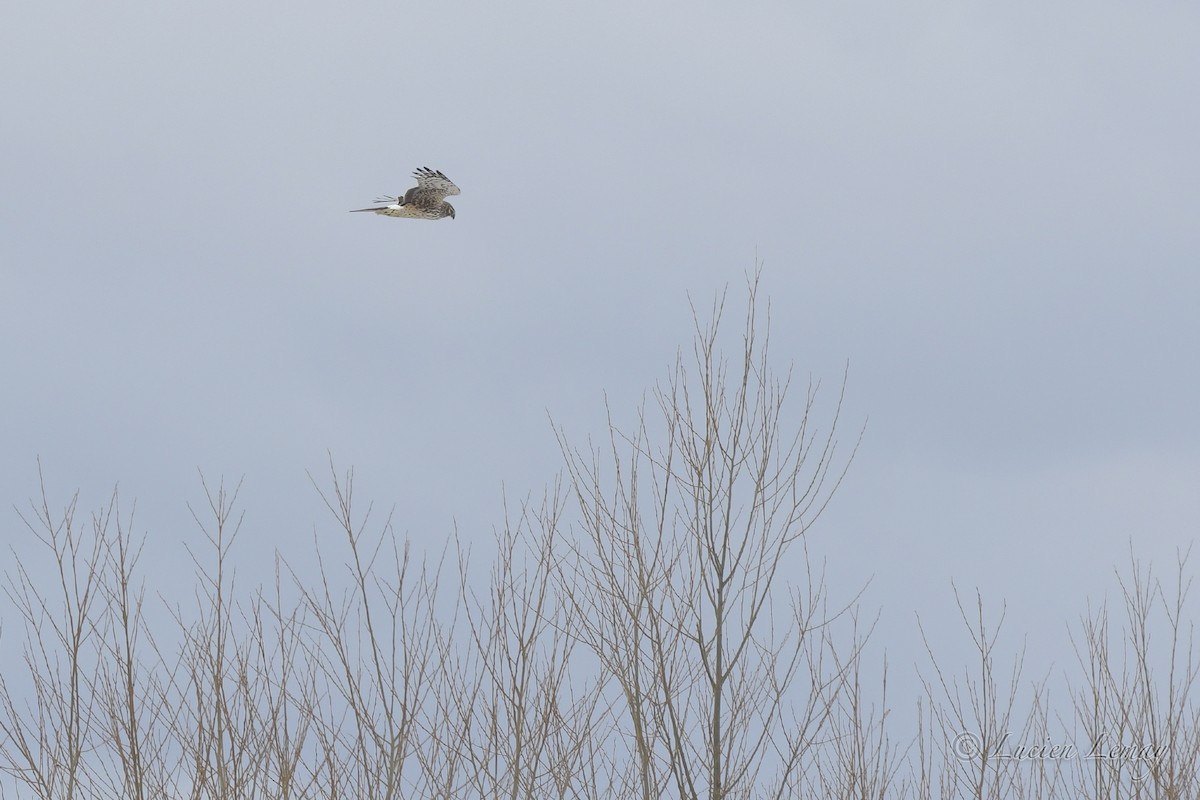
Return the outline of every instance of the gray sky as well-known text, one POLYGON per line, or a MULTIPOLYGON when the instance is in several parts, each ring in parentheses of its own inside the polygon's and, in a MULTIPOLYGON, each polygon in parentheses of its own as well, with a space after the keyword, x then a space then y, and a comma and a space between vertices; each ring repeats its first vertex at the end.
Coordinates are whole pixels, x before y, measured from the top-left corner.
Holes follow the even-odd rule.
MULTIPOLYGON (((845 486, 811 541, 841 586, 875 579, 863 602, 885 610, 880 640, 901 664, 912 663, 913 613, 949 625, 950 580, 1009 602, 1013 632, 1051 643, 1105 589, 1129 545, 1162 567, 1195 536, 1200 500, 1199 272, 1200 236, 1200 12, 1195 5, 1112 3, 603 3, 87 3, 70 0, 8 7, 0 34, 0 326, 3 366, 0 490, 6 509, 36 493, 39 455, 52 497, 96 507, 118 481, 158 559, 178 558, 177 543, 196 534, 184 503, 202 500, 197 474, 244 481, 246 571, 266 579, 270 551, 307 538, 323 517, 304 470, 324 473, 328 451, 413 538, 439 548, 456 519, 464 537, 486 539, 501 520, 501 493, 539 492, 561 466, 547 411, 580 443, 604 430, 603 394, 625 420, 692 335, 688 294, 703 308, 725 283, 740 306, 743 275, 760 258, 773 307, 775 359, 834 386, 849 361, 846 436, 869 417, 866 436, 845 486), (457 219, 426 223, 345 213, 410 185, 409 172, 423 164, 442 170, 461 186, 457 219)), ((23 535, 10 512, 2 536, 23 535)))

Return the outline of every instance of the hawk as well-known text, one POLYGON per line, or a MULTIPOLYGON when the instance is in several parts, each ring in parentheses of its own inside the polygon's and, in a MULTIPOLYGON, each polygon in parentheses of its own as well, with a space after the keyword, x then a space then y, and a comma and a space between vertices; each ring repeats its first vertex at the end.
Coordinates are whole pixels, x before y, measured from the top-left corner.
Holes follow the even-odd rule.
POLYGON ((385 205, 375 207, 351 210, 353 212, 371 212, 392 217, 436 220, 446 217, 455 218, 455 208, 444 199, 447 197, 461 194, 459 188, 441 172, 425 167, 416 169, 413 173, 417 180, 417 185, 398 197, 384 196, 374 201, 385 205))

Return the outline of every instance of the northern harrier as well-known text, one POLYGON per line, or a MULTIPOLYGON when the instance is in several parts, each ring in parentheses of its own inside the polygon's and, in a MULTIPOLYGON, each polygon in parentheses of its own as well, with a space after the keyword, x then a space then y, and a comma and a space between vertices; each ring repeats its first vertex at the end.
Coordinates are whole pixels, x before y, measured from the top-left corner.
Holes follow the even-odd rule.
POLYGON ((393 217, 436 220, 446 217, 455 218, 455 210, 451 204, 445 201, 446 196, 460 195, 460 189, 441 172, 424 167, 418 169, 413 173, 417 180, 417 186, 411 188, 401 197, 386 196, 378 198, 375 202, 385 204, 377 207, 351 210, 353 212, 370 212, 393 217))

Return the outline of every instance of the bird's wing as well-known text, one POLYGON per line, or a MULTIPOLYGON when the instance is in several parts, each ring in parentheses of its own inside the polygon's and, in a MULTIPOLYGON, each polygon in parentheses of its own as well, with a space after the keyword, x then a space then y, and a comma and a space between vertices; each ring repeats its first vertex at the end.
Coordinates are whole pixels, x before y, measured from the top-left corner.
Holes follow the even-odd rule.
POLYGON ((412 202, 419 205, 438 205, 448 196, 452 196, 460 194, 459 188, 441 172, 424 167, 418 169, 414 172, 418 185, 405 193, 405 204, 412 202))
POLYGON ((351 213, 362 212, 376 212, 386 210, 390 207, 388 206, 381 206, 379 207, 366 208, 358 209, 354 209, 350 210, 351 213))

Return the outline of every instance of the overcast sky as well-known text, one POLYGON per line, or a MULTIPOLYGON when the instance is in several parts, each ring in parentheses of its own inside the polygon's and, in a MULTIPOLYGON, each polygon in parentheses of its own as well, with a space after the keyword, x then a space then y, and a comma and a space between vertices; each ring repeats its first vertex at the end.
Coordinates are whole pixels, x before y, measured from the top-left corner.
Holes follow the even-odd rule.
MULTIPOLYGON (((486 540, 501 519, 501 494, 538 493, 562 466, 549 416, 581 444, 605 431, 604 393, 619 418, 629 419, 691 335, 689 296, 704 308, 725 284, 740 308, 745 274, 759 259, 772 308, 775 363, 835 386, 849 363, 845 431, 868 425, 854 467, 810 543, 842 587, 873 580, 863 605, 884 610, 879 641, 902 666, 916 661, 914 616, 952 628, 950 581, 1009 603, 1012 632, 1050 643, 1105 590, 1130 547, 1162 568, 1195 537, 1200 510, 1200 313, 1200 11, 1194 4, 1090 2, 732 3, 281 3, 17 2, 0 26, 0 381, 0 501, 8 509, 36 494, 38 457, 54 502, 80 489, 82 509, 99 507, 118 482, 164 566, 196 532, 185 505, 203 500, 198 476, 244 482, 244 570, 267 581, 270 552, 309 538, 325 521, 305 471, 325 473, 328 453, 411 538, 439 549, 456 521, 464 538, 486 540), (346 213, 411 185, 410 171, 428 164, 460 185, 456 219, 431 223, 346 213)), ((0 536, 19 543, 24 530, 13 511, 0 516, 0 536)))

